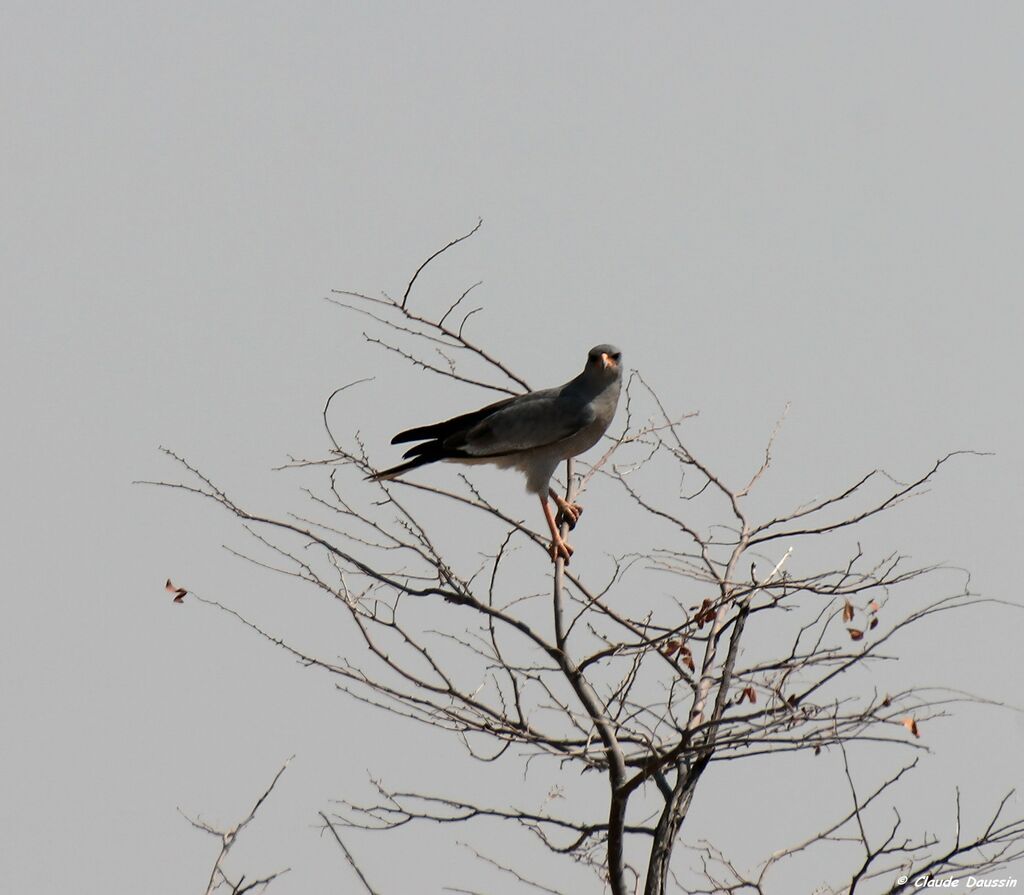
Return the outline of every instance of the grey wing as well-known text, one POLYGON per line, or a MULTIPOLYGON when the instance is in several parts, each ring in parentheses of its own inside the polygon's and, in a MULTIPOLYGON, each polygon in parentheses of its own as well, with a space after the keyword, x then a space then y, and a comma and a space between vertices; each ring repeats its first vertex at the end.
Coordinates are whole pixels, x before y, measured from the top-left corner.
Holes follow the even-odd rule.
POLYGON ((537 395, 533 400, 519 400, 497 410, 464 432, 445 442, 445 446, 463 450, 468 456, 481 457, 508 455, 551 445, 571 437, 595 421, 596 412, 591 403, 574 402, 558 395, 537 395))

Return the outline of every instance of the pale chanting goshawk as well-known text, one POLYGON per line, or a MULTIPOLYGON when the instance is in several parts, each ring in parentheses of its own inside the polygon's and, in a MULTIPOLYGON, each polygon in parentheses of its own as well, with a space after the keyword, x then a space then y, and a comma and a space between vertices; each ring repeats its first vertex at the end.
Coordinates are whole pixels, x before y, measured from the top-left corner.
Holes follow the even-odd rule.
POLYGON ((621 387, 621 351, 606 343, 591 348, 583 372, 563 385, 510 397, 477 410, 444 421, 403 431, 390 440, 392 444, 421 441, 403 454, 408 461, 370 476, 374 480, 393 479, 417 467, 443 460, 467 464, 489 463, 504 468, 517 468, 525 474, 527 490, 538 495, 552 539, 551 550, 552 561, 561 556, 567 563, 574 550, 562 537, 548 501, 549 494, 571 527, 575 526, 582 508, 567 502, 550 487, 551 477, 560 462, 578 455, 595 445, 607 430, 615 414, 621 387))

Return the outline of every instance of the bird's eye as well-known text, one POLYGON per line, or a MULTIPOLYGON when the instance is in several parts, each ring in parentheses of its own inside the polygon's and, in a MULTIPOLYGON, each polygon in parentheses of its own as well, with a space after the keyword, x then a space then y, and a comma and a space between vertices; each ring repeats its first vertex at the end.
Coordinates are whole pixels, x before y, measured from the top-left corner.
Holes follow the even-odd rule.
POLYGON ((617 362, 621 359, 621 352, 616 352, 610 355, 613 360, 617 362))

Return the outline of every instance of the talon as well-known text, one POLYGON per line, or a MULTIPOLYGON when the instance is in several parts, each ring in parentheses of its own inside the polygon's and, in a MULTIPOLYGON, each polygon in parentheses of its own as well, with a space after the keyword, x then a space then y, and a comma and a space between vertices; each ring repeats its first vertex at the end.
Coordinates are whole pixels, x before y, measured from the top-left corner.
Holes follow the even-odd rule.
POLYGON ((551 495, 558 508, 558 513, 556 517, 556 525, 567 524, 570 530, 574 528, 583 512, 583 507, 577 504, 568 502, 563 498, 552 490, 551 495))
POLYGON ((568 566, 574 549, 566 542, 560 538, 557 540, 553 540, 549 551, 553 562, 556 562, 560 556, 568 566))
MULTIPOLYGON (((549 550, 549 554, 553 562, 557 562, 560 556, 567 565, 573 553, 573 548, 565 541, 560 532, 558 524, 547 500, 544 495, 540 495, 540 500, 552 539, 549 550)), ((565 504, 565 510, 576 510, 576 518, 578 518, 578 507, 574 507, 563 500, 555 497, 556 502, 562 511, 561 504, 565 504)), ((554 491, 550 492, 554 496, 554 491)))
POLYGON ((560 507, 556 519, 557 524, 567 524, 570 530, 574 529, 582 513, 582 507, 574 504, 567 504, 563 507, 560 507))

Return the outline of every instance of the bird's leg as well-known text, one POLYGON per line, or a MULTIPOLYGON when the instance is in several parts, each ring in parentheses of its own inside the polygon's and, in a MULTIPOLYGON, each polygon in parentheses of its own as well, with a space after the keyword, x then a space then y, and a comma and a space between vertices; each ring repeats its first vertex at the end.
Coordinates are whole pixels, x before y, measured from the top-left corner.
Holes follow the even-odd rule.
POLYGON ((559 508, 559 511, 556 517, 556 523, 560 525, 563 522, 569 526, 570 530, 574 529, 575 525, 578 521, 583 511, 583 507, 577 504, 569 502, 563 498, 553 489, 549 487, 549 494, 559 508))
POLYGON ((552 561, 556 561, 560 555, 567 564, 573 552, 573 548, 562 538, 546 496, 541 494, 539 498, 552 538, 550 550, 552 561))

